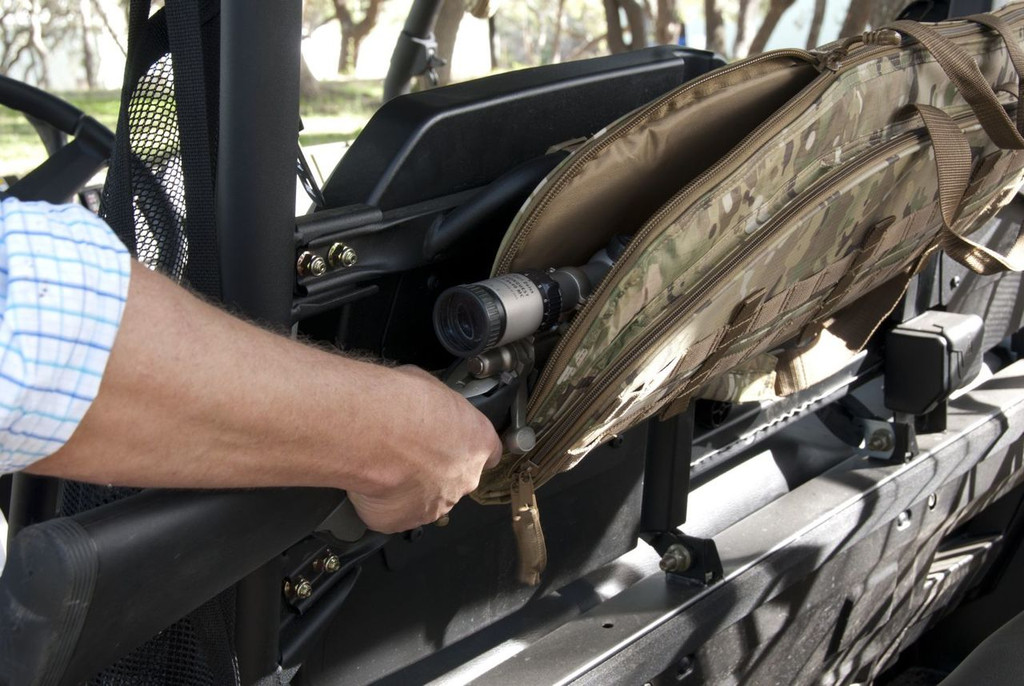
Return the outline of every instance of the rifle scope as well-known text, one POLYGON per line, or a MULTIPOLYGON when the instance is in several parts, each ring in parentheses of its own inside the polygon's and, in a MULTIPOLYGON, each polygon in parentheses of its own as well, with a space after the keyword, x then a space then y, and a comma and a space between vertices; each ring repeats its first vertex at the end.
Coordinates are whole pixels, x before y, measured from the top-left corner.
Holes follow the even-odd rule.
POLYGON ((472 357, 493 348, 508 344, 557 325, 564 315, 583 304, 623 251, 630 237, 616 236, 607 247, 596 254, 584 266, 506 274, 470 284, 456 286, 443 291, 435 305, 433 316, 435 332, 443 346, 451 353, 459 357, 472 357))

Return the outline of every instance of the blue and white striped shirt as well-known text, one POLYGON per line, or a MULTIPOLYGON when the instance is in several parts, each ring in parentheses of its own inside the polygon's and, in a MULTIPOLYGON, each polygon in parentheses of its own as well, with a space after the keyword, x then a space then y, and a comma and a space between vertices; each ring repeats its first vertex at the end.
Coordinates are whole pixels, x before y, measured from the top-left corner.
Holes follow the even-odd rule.
POLYGON ((127 295, 131 260, 126 249, 103 221, 79 205, 60 206, 7 199, 0 202, 0 473, 21 469, 59 449, 71 436, 96 396, 122 316, 127 295))

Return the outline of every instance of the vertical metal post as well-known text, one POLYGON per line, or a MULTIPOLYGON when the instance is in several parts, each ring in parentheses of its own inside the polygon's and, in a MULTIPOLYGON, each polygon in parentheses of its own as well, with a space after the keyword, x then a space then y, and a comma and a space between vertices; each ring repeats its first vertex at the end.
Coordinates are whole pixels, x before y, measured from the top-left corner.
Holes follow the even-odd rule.
POLYGON ((415 70, 425 65, 421 62, 426 56, 424 40, 432 39, 434 26, 443 4, 441 0, 414 0, 393 52, 388 72, 385 79, 383 89, 383 98, 384 102, 409 91, 411 78, 416 75, 415 70))
POLYGON ((299 79, 302 6, 300 0, 221 0, 221 76, 216 209, 224 302, 229 306, 264 323, 282 327, 290 326, 294 268, 294 245, 296 168, 299 115, 299 79))
MULTIPOLYGON (((282 328, 290 326, 294 270, 295 189, 299 110, 299 86, 302 0, 221 0, 221 73, 216 208, 224 304, 263 323, 282 328)), ((273 561, 238 584, 236 648, 243 685, 253 683, 276 669, 278 660, 280 578, 273 561)))

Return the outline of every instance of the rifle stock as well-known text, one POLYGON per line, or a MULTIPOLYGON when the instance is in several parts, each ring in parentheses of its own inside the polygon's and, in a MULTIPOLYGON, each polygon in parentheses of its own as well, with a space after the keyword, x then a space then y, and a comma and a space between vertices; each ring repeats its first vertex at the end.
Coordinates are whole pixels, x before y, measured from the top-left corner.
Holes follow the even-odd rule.
POLYGON ((314 530, 345 498, 343 491, 315 488, 289 488, 230 491, 185 491, 151 490, 69 518, 55 519, 25 528, 13 539, 0 585, 0 681, 6 684, 78 684, 235 583, 314 530))

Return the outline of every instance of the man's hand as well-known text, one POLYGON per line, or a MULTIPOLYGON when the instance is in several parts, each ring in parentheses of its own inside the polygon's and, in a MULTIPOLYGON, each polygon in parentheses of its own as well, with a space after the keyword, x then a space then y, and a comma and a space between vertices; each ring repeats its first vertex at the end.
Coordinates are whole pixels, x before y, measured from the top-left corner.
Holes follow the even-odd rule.
POLYGON ((393 406, 388 408, 393 422, 391 429, 382 436, 378 460, 366 470, 370 484, 348 494, 360 516, 370 529, 387 533, 405 530, 436 520, 448 512, 466 494, 477 487, 482 469, 496 466, 501 454, 501 443, 487 419, 461 397, 421 370, 414 367, 404 367, 391 371, 400 377, 393 387, 396 391, 393 406))
POLYGON ((212 488, 272 486, 327 486, 347 490, 368 527, 388 533, 435 521, 477 485, 483 467, 497 464, 501 446, 490 423, 465 400, 422 371, 411 368, 392 369, 355 360, 291 341, 234 318, 194 297, 165 278, 134 263, 125 313, 96 399, 64 448, 29 468, 35 473, 106 484, 155 487, 212 488))

